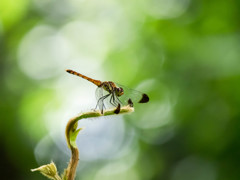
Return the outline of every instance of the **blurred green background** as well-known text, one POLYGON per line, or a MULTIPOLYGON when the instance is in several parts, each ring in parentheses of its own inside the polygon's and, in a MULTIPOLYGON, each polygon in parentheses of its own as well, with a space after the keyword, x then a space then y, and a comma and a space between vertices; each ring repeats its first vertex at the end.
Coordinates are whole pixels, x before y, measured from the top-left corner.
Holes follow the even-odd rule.
POLYGON ((91 77, 102 80, 112 80, 147 93, 150 97, 150 103, 136 106, 134 113, 127 116, 96 120, 86 122, 86 133, 81 133, 78 140, 80 147, 80 163, 76 179, 101 180, 111 179, 144 180, 240 180, 240 109, 240 23, 239 18, 240 0, 196 0, 135 0, 131 1, 91 0, 17 0, 0 0, 0 72, 1 76, 0 101, 1 118, 0 123, 0 179, 37 180, 47 179, 40 174, 29 170, 54 160, 61 171, 67 165, 69 154, 64 141, 64 127, 68 118, 95 107, 94 94, 95 87, 88 82, 65 73, 65 68, 73 69, 91 77), (85 139, 85 144, 80 146, 85 139), (93 132, 87 132, 88 128, 93 132))

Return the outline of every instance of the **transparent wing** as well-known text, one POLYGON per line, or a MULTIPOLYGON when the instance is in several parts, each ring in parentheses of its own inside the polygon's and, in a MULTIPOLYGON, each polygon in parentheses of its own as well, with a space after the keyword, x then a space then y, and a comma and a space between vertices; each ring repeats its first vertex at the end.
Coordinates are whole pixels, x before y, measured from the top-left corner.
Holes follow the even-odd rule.
POLYGON ((123 105, 126 105, 132 103, 134 104, 139 103, 147 103, 149 101, 149 97, 146 94, 136 90, 128 88, 128 87, 115 83, 117 86, 123 88, 124 92, 124 94, 122 96, 118 97, 120 101, 121 101, 123 105))
POLYGON ((107 108, 113 106, 109 103, 110 101, 109 99, 111 98, 112 94, 110 94, 101 87, 99 87, 96 89, 95 96, 96 94, 97 104, 95 109, 97 109, 97 106, 101 112, 102 114, 103 112, 103 110, 107 108))
POLYGON ((103 99, 101 99, 103 96, 103 89, 100 87, 98 87, 95 92, 95 94, 97 102, 95 109, 97 109, 97 106, 102 113, 104 109, 104 106, 103 99))
POLYGON ((102 96, 103 98, 103 88, 102 87, 98 87, 95 92, 96 100, 98 101, 102 96))

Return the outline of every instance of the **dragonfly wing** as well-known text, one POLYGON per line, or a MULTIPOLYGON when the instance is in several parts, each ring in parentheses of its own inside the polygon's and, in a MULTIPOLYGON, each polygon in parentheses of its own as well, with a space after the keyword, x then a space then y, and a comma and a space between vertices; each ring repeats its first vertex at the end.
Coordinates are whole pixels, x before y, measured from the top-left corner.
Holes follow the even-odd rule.
POLYGON ((117 84, 119 87, 123 88, 124 92, 124 94, 122 96, 118 97, 122 103, 122 104, 127 105, 127 104, 131 106, 132 106, 136 103, 146 103, 150 100, 149 99, 148 95, 139 91, 125 87, 125 86, 117 84))
POLYGON ((96 108, 98 107, 102 114, 103 112, 103 110, 106 109, 107 106, 108 108, 110 103, 108 103, 109 99, 108 99, 109 97, 112 98, 112 94, 111 94, 106 91, 101 87, 98 87, 96 90, 95 94, 96 94, 97 103, 96 108))
POLYGON ((95 92, 96 100, 99 100, 102 96, 103 98, 103 88, 102 87, 98 87, 95 92))
POLYGON ((104 108, 103 97, 102 99, 103 95, 103 89, 100 87, 98 87, 95 92, 96 100, 97 100, 97 104, 95 109, 97 109, 97 106, 102 113, 104 108))

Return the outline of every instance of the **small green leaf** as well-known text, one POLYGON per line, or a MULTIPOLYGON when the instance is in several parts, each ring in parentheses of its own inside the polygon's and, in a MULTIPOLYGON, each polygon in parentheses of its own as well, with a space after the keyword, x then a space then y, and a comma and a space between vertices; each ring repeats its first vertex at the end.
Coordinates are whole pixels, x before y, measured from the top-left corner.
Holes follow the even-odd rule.
POLYGON ((76 141, 77 136, 79 132, 83 129, 85 128, 80 128, 74 131, 70 131, 70 144, 75 148, 77 148, 76 141))

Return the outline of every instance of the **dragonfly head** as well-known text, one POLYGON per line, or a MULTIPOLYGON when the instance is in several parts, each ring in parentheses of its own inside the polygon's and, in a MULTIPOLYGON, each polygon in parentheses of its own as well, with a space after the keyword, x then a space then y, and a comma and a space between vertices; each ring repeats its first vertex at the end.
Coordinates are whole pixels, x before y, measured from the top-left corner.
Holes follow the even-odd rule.
POLYGON ((118 97, 123 95, 124 93, 124 92, 123 88, 119 87, 117 87, 115 91, 117 96, 118 96, 118 97))

